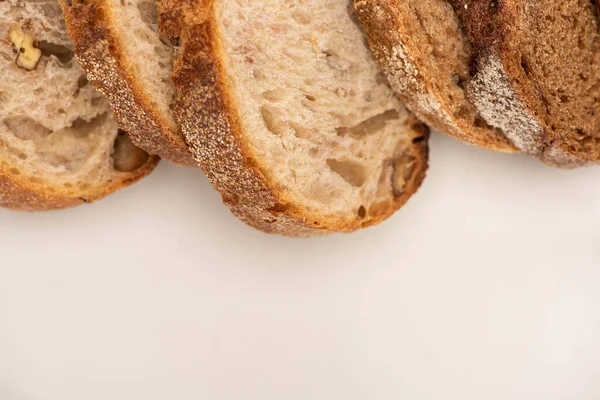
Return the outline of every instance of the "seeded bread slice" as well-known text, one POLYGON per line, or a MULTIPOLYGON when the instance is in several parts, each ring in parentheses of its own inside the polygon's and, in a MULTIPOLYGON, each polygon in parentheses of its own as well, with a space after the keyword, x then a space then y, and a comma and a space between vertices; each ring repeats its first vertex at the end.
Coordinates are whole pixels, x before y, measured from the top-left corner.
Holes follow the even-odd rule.
POLYGON ((178 124, 171 110, 174 92, 170 79, 173 58, 176 50, 174 44, 159 35, 157 25, 156 0, 59 0, 63 10, 69 33, 75 44, 75 52, 89 78, 109 100, 120 126, 129 132, 134 143, 151 153, 182 166, 197 166, 179 130, 178 124))
POLYGON ((166 32, 181 38, 181 52, 175 63, 173 79, 178 95, 177 110, 183 132, 196 158, 235 215, 250 225, 266 232, 294 236, 309 236, 351 231, 381 222, 404 204, 418 189, 426 173, 428 130, 396 98, 378 68, 351 13, 352 7, 347 0, 191 0, 164 0, 159 3, 159 19, 166 32))
POLYGON ((355 0, 355 6, 372 48, 381 66, 393 87, 407 106, 423 120, 440 131, 469 144, 505 152, 516 152, 516 148, 503 134, 500 130, 488 125, 465 94, 466 84, 470 79, 470 63, 475 51, 462 28, 462 24, 449 1, 445 0, 355 0))
POLYGON ((27 211, 59 209, 93 201, 132 183, 150 173, 159 160, 133 145, 124 131, 120 131, 110 112, 107 100, 88 83, 83 72, 73 57, 73 47, 67 36, 59 5, 53 0, 26 1, 16 0, 0 1, 0 114, 0 206, 27 211))
POLYGON ((539 157, 549 164, 570 167, 600 162, 600 112, 598 112, 600 95, 600 40, 597 4, 589 0, 550 0, 541 2, 529 0, 498 0, 493 2, 470 0, 452 0, 454 6, 462 19, 471 42, 479 49, 474 63, 476 72, 468 88, 468 98, 475 104, 483 118, 491 125, 497 127, 522 150, 539 157))

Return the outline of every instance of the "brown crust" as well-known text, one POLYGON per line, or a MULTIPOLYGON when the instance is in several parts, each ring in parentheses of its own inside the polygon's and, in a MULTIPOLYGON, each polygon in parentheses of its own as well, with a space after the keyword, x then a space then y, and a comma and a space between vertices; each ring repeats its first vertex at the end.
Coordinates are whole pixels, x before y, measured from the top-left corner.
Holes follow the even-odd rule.
MULTIPOLYGON (((234 214, 248 224, 264 232, 299 237, 323 235, 335 232, 350 232, 366 226, 378 224, 399 208, 416 192, 424 178, 427 168, 428 152, 427 143, 428 129, 414 119, 414 134, 415 140, 408 151, 414 160, 405 190, 392 201, 369 211, 370 216, 364 220, 332 220, 311 214, 286 198, 286 193, 276 185, 261 168, 259 162, 245 142, 241 123, 238 116, 223 62, 224 58, 214 15, 214 0, 195 0, 184 4, 179 21, 164 15, 160 23, 169 23, 171 28, 181 32, 182 50, 175 64, 173 78, 179 97, 177 110, 180 117, 183 131, 197 160, 234 214), (173 24, 179 24, 179 29, 173 28, 173 24)), ((168 2, 183 5, 179 0, 163 0, 163 9, 169 9, 168 2)))
POLYGON ((120 38, 113 33, 113 24, 111 20, 107 2, 103 0, 59 0, 67 24, 68 32, 75 45, 75 53, 88 77, 110 101, 112 110, 120 126, 130 133, 132 140, 136 145, 152 154, 156 154, 165 159, 181 166, 198 167, 183 138, 153 106, 144 89, 136 78, 120 42, 120 38))
MULTIPOLYGON (((530 80, 523 69, 521 62, 520 42, 524 30, 517 24, 518 16, 522 14, 522 2, 515 0, 496 0, 492 2, 475 0, 449 0, 458 11, 469 37, 477 50, 477 55, 473 62, 474 68, 481 76, 490 70, 489 59, 499 60, 495 70, 501 70, 504 79, 501 85, 502 92, 510 93, 510 101, 523 111, 528 120, 527 126, 537 126, 537 128, 526 131, 513 130, 513 134, 519 137, 522 143, 519 147, 525 152, 538 158, 548 165, 564 168, 573 168, 598 163, 600 159, 600 139, 590 137, 580 143, 570 142, 554 131, 544 116, 546 107, 535 82, 530 80)), ((471 89, 470 97, 483 99, 487 96, 480 89, 490 87, 490 82, 482 82, 480 86, 474 85, 471 89)), ((497 94, 489 92, 487 98, 501 98, 497 94)))
POLYGON ((120 189, 135 183, 150 173, 159 162, 159 157, 151 156, 145 164, 133 172, 127 173, 115 173, 115 177, 109 184, 102 186, 79 191, 75 189, 68 190, 63 187, 52 187, 43 183, 35 183, 23 176, 12 173, 9 165, 0 164, 0 206, 20 211, 46 211, 66 208, 96 201, 120 189))
POLYGON ((355 8, 365 31, 369 39, 369 43, 384 72, 393 80, 400 83, 394 87, 405 104, 422 119, 437 130, 463 142, 496 151, 514 153, 519 151, 500 131, 488 126, 476 126, 455 117, 440 92, 442 90, 431 80, 426 66, 420 65, 414 55, 419 52, 418 46, 412 39, 403 22, 403 14, 398 0, 355 0, 355 8))

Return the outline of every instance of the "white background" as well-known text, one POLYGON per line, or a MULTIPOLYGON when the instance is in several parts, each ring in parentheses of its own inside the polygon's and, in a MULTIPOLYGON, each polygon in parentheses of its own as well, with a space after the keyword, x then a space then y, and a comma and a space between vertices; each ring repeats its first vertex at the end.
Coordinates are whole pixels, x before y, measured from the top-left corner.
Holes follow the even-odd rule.
POLYGON ((267 236, 247 228, 231 216, 200 171, 177 169, 164 162, 151 177, 96 204, 48 214, 23 214, 0 210, 0 400, 309 400, 399 399, 490 400, 600 400, 600 168, 568 172, 553 170, 523 156, 506 156, 468 147, 437 135, 432 139, 431 166, 425 185, 404 209, 383 225, 353 234, 310 240, 296 240, 267 236))

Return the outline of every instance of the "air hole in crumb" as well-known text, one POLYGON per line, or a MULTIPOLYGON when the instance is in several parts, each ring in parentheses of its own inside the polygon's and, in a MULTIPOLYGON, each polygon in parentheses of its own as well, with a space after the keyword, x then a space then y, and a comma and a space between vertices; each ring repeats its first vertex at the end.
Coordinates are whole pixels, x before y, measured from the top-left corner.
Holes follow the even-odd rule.
POLYGON ((42 51, 42 55, 46 57, 54 56, 63 64, 65 64, 72 60, 74 56, 74 54, 72 50, 65 46, 45 41, 37 41, 37 47, 42 51))
POLYGON ((262 93, 262 97, 266 100, 270 102, 278 102, 282 100, 283 100, 283 94, 280 90, 276 89, 274 90, 269 90, 262 93))
POLYGON ((365 207, 361 205, 358 210, 358 216, 360 219, 364 219, 366 217, 367 213, 366 209, 365 207))
POLYGON ((315 136, 316 132, 316 130, 315 129, 307 128, 303 126, 292 121, 290 121, 290 124, 294 131, 296 137, 302 139, 308 139, 315 136))
POLYGON ((260 110, 262 118, 263 119, 268 130, 272 133, 279 136, 285 132, 285 126, 279 122, 279 119, 275 112, 270 108, 266 106, 262 106, 260 110))
POLYGON ((392 189, 395 196, 401 196, 405 192, 407 183, 410 181, 414 173, 416 166, 416 159, 412 155, 405 153, 393 160, 392 185, 392 189))
POLYGON ((18 156, 18 158, 22 160, 26 160, 28 157, 28 155, 23 153, 19 153, 18 156))
POLYGON ((316 98, 314 96, 310 95, 305 95, 305 98, 310 101, 312 102, 316 101, 316 98))
POLYGON ((421 136, 419 137, 417 137, 412 140, 412 142, 416 144, 416 143, 420 143, 424 141, 425 139, 425 137, 421 136))
POLYGON ((69 183, 65 183, 62 185, 66 188, 72 188, 73 186, 73 185, 69 183))
POLYGON ((111 155, 113 162, 113 168, 119 172, 131 172, 136 170, 145 164, 149 158, 149 154, 135 146, 131 141, 128 134, 120 129, 113 146, 113 152, 111 155))
POLYGON ((10 131, 18 138, 24 140, 30 140, 35 141, 49 136, 53 131, 40 124, 28 117, 22 116, 9 116, 4 121, 10 131))
POLYGON ((383 113, 366 120, 352 127, 341 127, 337 128, 337 132, 338 136, 345 136, 349 135, 356 139, 361 139, 368 135, 380 132, 387 125, 389 121, 397 120, 400 116, 396 110, 389 110, 383 113))
POLYGON ((560 95, 559 98, 561 103, 568 103, 569 101, 569 97, 566 95, 560 95))
POLYGON ((328 159, 327 164, 331 170, 339 175, 348 183, 353 186, 358 187, 362 186, 366 182, 368 175, 367 170, 364 165, 354 161, 346 160, 342 160, 328 159))
POLYGON ((15 175, 20 175, 20 170, 16 168, 12 168, 8 171, 12 174, 15 175))

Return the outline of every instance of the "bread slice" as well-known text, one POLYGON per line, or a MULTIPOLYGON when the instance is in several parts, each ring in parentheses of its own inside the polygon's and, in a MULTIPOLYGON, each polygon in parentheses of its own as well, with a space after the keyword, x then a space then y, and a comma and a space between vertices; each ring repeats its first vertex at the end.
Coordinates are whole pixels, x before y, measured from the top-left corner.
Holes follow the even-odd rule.
POLYGON ((463 29, 461 21, 448 0, 355 0, 355 6, 372 48, 381 66, 393 87, 407 106, 423 120, 438 130, 467 143, 498 151, 513 152, 518 151, 501 131, 487 124, 473 104, 466 98, 466 84, 470 79, 470 64, 475 52, 463 29))
POLYGON ((589 0, 548 0, 543 2, 531 0, 501 0, 490 2, 471 0, 452 0, 455 9, 459 12, 471 41, 479 50, 474 63, 476 72, 468 88, 468 96, 489 124, 498 128, 522 150, 539 157, 547 163, 560 166, 579 166, 600 161, 600 45, 599 22, 596 4, 589 0))
POLYGON ((153 169, 158 160, 132 145, 127 134, 119 130, 110 112, 107 100, 89 84, 73 56, 73 47, 67 36, 59 5, 53 0, 26 1, 16 0, 5 0, 0 3, 0 116, 0 206, 26 211, 57 209, 93 201, 140 179, 153 169))
POLYGON ((247 223, 266 232, 294 236, 321 235, 334 232, 348 232, 383 221, 406 202, 417 190, 425 176, 428 156, 428 129, 397 100, 377 65, 352 14, 352 4, 347 0, 190 0, 161 0, 159 4, 159 19, 166 32, 180 38, 181 51, 175 63, 173 79, 178 95, 177 110, 183 132, 196 158, 235 215, 247 223))
POLYGON ((175 94, 170 78, 176 46, 157 32, 156 0, 60 0, 70 35, 75 43, 75 52, 89 78, 109 100, 120 126, 129 132, 134 143, 149 152, 181 166, 197 166, 179 130, 178 124, 170 108, 175 94))

